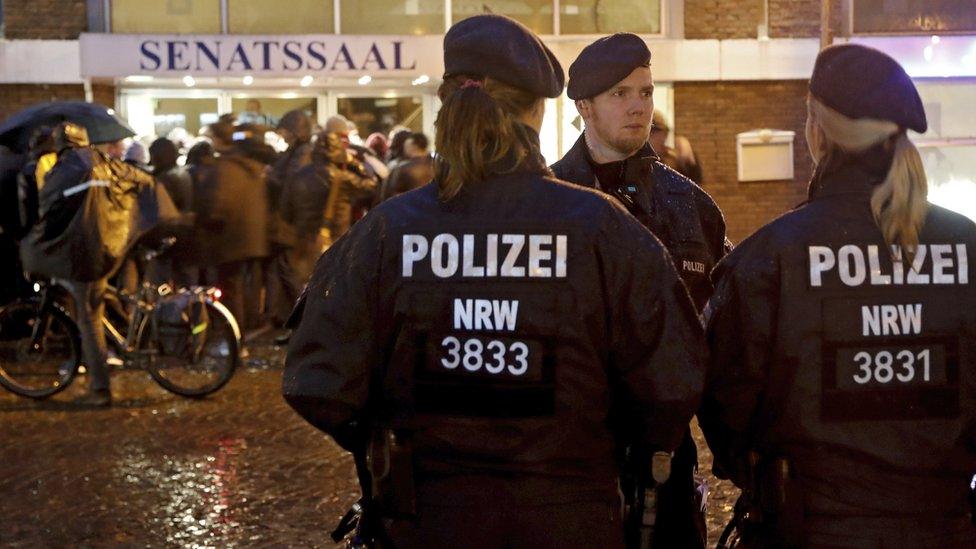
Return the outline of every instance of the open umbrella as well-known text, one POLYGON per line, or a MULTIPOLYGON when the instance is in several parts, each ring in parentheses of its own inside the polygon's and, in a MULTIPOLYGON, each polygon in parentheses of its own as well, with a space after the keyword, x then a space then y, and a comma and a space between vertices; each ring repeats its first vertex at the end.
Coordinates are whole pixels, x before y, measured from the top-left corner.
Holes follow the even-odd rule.
POLYGON ((0 143, 17 152, 23 152, 27 150, 30 137, 35 128, 43 125, 54 126, 67 120, 86 128, 91 143, 102 143, 114 141, 135 135, 134 131, 119 117, 111 110, 99 104, 76 101, 57 101, 37 104, 22 110, 10 116, 0 124, 0 143))

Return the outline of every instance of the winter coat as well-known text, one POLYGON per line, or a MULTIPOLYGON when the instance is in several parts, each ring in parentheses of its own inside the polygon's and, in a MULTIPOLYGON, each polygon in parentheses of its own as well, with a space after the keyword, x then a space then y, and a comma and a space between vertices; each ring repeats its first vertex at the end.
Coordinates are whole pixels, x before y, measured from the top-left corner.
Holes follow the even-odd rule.
POLYGON ((419 501, 491 507, 494 493, 466 489, 474 478, 510 479, 520 502, 605 501, 617 495, 616 445, 625 439, 646 449, 673 450, 697 406, 704 379, 701 331, 694 309, 661 243, 615 202, 601 194, 549 178, 540 155, 533 166, 489 171, 488 180, 467 184, 456 198, 444 202, 435 183, 393 198, 376 207, 323 255, 296 309, 283 386, 285 398, 302 416, 352 451, 362 452, 373 421, 394 429, 411 446, 419 501))
POLYGON ((617 198, 649 229, 665 244, 697 307, 700 311, 713 291, 708 274, 731 246, 726 239, 726 227, 723 214, 709 195, 690 180, 660 162, 648 144, 626 161, 625 183, 618 189, 604 188, 594 174, 584 136, 580 136, 573 148, 559 161, 552 165, 553 172, 561 179, 583 186, 600 189, 617 198))
MULTIPOLYGON (((800 522, 781 525, 808 545, 842 547, 973 547, 976 539, 968 514, 967 494, 976 463, 976 287, 970 279, 976 268, 976 224, 967 218, 934 205, 930 206, 914 260, 886 244, 871 212, 870 199, 875 186, 884 179, 890 160, 866 166, 866 155, 858 159, 843 157, 817 169, 809 202, 760 229, 725 258, 714 271, 716 291, 708 306, 708 338, 711 350, 709 391, 698 417, 715 457, 715 472, 747 487, 751 478, 770 478, 763 463, 785 458, 790 472, 782 490, 789 496, 782 516, 799 517, 800 522), (761 457, 758 472, 748 473, 749 451, 761 457)), ((789 542, 773 537, 766 544, 777 547, 789 542)))
POLYGON ((200 197, 197 224, 205 233, 203 237, 206 263, 212 265, 266 257, 269 252, 268 232, 269 212, 265 173, 267 157, 256 157, 238 149, 223 153, 216 160, 213 166, 201 169, 202 178, 198 189, 200 197))

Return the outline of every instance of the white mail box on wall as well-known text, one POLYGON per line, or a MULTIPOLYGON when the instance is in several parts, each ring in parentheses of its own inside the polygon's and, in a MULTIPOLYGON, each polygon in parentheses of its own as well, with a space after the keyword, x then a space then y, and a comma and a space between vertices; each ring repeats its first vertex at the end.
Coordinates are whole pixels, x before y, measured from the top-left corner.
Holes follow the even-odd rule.
POLYGON ((792 180, 794 176, 794 157, 793 148, 795 132, 789 131, 766 129, 760 129, 737 134, 737 153, 738 181, 763 181, 792 180))

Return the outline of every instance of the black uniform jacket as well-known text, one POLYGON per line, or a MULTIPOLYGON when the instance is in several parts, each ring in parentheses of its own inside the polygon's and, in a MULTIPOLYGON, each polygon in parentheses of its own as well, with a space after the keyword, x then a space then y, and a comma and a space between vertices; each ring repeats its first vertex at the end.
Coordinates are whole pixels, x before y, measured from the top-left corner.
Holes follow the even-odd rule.
POLYGON ((914 260, 894 261, 870 210, 870 195, 887 169, 865 170, 859 164, 842 162, 817 172, 809 202, 767 225, 737 247, 715 270, 716 292, 706 311, 711 366, 708 390, 699 419, 715 456, 716 471, 742 484, 741 465, 750 447, 767 456, 789 458, 802 493, 806 515, 901 516, 908 514, 955 516, 965 513, 968 481, 974 471, 976 412, 976 288, 972 281, 976 251, 976 225, 969 219, 934 205, 930 207, 914 260))
POLYGON ((547 500, 586 499, 616 491, 617 470, 611 454, 619 437, 627 437, 648 448, 674 449, 698 404, 704 380, 702 333, 693 307, 662 244, 611 198, 543 175, 540 171, 518 171, 466 186, 456 198, 443 202, 434 183, 383 202, 324 253, 296 310, 298 321, 289 346, 283 385, 284 398, 310 423, 332 435, 349 450, 361 450, 349 422, 379 422, 397 429, 411 441, 419 484, 468 474, 515 478, 523 496, 547 500))
POLYGON ((557 178, 583 186, 600 189, 616 197, 648 228, 661 240, 670 254, 698 310, 702 310, 713 289, 708 274, 731 246, 726 239, 726 227, 723 214, 710 196, 692 181, 662 163, 648 144, 626 161, 624 184, 618 189, 604 188, 597 179, 592 168, 585 139, 582 134, 569 152, 551 167, 557 178))

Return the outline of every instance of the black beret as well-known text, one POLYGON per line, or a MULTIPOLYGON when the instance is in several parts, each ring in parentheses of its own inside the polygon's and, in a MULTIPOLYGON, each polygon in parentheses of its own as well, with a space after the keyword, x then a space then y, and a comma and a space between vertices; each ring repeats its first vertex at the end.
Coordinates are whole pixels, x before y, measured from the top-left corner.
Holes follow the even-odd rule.
POLYGON ((906 72, 893 58, 878 50, 856 44, 831 45, 821 51, 817 58, 809 86, 810 93, 822 103, 849 118, 870 118, 890 121, 920 133, 927 131, 927 121, 922 102, 914 84, 906 72))
POLYGON ((569 69, 569 83, 567 89, 568 98, 575 100, 591 98, 607 90, 625 78, 638 67, 650 65, 651 53, 643 39, 633 33, 617 33, 597 40, 584 48, 569 69))
POLYGON ((452 26, 444 36, 444 53, 445 75, 464 74, 489 77, 543 97, 558 97, 562 92, 565 80, 563 69, 554 55, 531 30, 514 20, 500 15, 487 14, 474 16, 463 20, 452 26))

